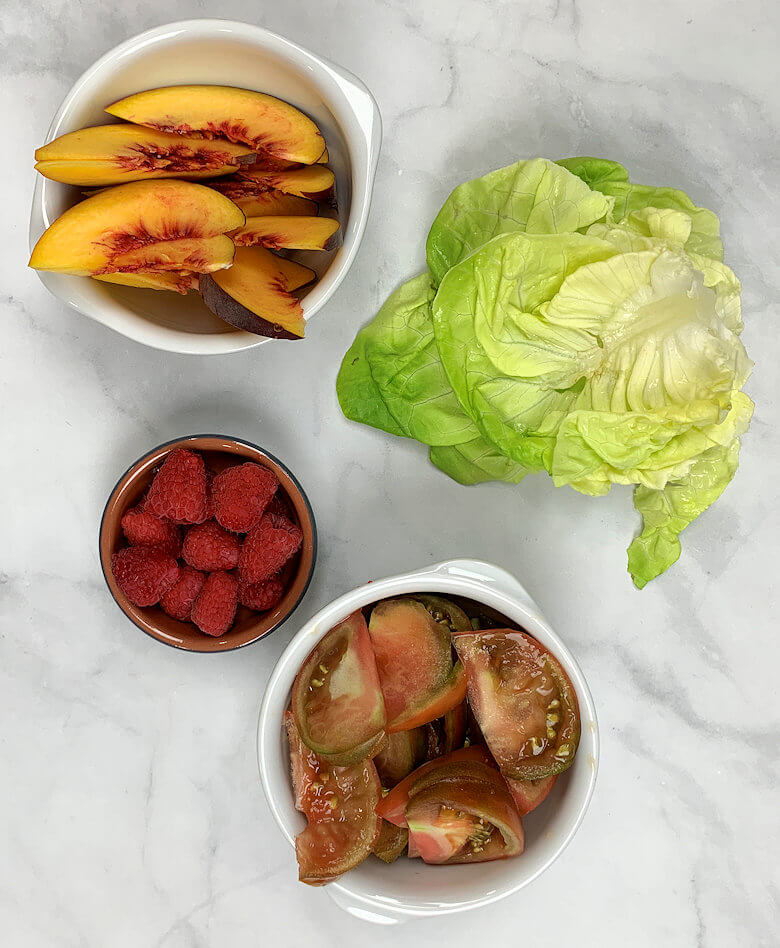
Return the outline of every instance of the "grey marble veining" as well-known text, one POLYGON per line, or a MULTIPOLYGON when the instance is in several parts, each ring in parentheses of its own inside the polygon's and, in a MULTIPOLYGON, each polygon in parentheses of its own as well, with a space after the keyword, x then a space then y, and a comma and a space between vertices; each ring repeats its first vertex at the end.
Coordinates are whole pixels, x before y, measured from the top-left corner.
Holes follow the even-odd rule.
POLYGON ((6 0, 0 7, 4 184, 0 266, 2 443, 0 577, 0 933, 8 948, 247 948, 258 944, 421 945, 524 944, 539 946, 766 948, 778 944, 778 597, 778 367, 780 57, 780 11, 765 0, 622 0, 482 0, 331 0, 255 5, 242 0, 119 4, 6 0), (96 554, 96 530, 106 495, 124 467, 152 444, 194 429, 233 432, 266 445, 297 471, 316 509, 322 543, 316 577, 297 618, 366 579, 462 553, 493 560, 519 575, 576 653, 591 683, 603 733, 602 767, 591 811, 571 847, 535 885, 490 910, 390 930, 370 928, 341 914, 324 893, 297 885, 293 860, 266 808, 255 770, 254 731, 262 688, 297 619, 261 645, 216 657, 179 654, 143 637, 117 612, 103 585, 96 554), (721 216, 728 261, 744 281, 745 342, 757 365, 747 389, 758 405, 737 477, 722 499, 686 533, 682 561, 640 595, 625 574, 625 548, 636 524, 627 490, 594 501, 531 477, 520 487, 459 488, 429 466, 422 448, 343 421, 333 392, 336 369, 355 333, 396 285, 422 267, 426 226, 453 184, 523 156, 605 155, 624 162, 638 181, 679 185, 721 216), (378 98, 386 130, 371 218, 360 256, 337 296, 309 327, 306 341, 208 360, 144 349, 58 305, 25 266, 33 155, 61 98, 82 70, 115 43, 151 25, 201 14, 257 21, 341 63, 362 77, 378 98))

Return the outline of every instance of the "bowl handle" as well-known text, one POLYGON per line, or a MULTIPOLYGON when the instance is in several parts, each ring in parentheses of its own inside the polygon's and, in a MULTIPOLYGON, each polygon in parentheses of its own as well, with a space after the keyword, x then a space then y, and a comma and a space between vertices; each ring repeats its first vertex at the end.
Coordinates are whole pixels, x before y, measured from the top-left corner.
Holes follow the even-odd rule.
POLYGON ((403 923, 409 920, 409 916, 391 907, 385 906, 378 906, 374 903, 366 903, 339 888, 332 884, 326 887, 326 892, 337 906, 350 915, 361 920, 380 925, 395 925, 403 923))
POLYGON ((382 139, 382 122, 380 110, 374 97, 366 85, 355 75, 329 60, 321 59, 322 64, 331 71, 342 93, 350 103, 365 140, 368 175, 367 184, 369 191, 375 175, 382 139))
POLYGON ((518 600, 533 614, 541 618, 540 610, 538 605, 517 578, 504 569, 488 562, 474 559, 461 558, 442 562, 419 572, 414 576, 429 575, 445 575, 461 579, 476 580, 492 587, 497 591, 518 600))

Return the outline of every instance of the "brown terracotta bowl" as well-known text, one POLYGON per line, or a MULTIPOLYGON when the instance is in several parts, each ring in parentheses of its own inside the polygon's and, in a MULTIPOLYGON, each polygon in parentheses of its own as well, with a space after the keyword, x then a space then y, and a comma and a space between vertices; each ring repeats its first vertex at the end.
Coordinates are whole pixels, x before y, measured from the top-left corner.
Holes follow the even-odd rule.
POLYGON ((192 435, 160 445, 139 459, 123 474, 108 499, 101 523, 99 544, 101 565, 107 585, 117 604, 138 628, 165 644, 188 651, 205 652, 229 651, 253 643, 274 631, 292 614, 305 594, 313 574, 317 547, 316 525, 310 504, 301 486, 289 470, 279 460, 256 445, 236 438, 214 435, 192 435), (130 602, 115 582, 111 568, 111 556, 126 543, 121 528, 121 519, 126 510, 136 504, 149 486, 155 473, 168 453, 177 448, 186 448, 202 453, 208 471, 213 474, 233 465, 252 461, 272 470, 278 478, 281 492, 288 502, 291 517, 302 530, 303 539, 300 551, 284 568, 281 576, 286 588, 284 597, 276 608, 266 613, 258 613, 239 605, 234 625, 228 633, 220 637, 207 636, 190 623, 181 622, 169 616, 158 607, 139 607, 130 602))

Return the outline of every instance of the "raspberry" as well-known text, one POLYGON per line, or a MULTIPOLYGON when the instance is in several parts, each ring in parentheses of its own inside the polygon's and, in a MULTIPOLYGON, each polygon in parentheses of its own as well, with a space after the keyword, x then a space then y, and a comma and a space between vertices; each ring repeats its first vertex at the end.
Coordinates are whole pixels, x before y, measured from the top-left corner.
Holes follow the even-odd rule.
POLYGON ((161 597, 160 604, 161 608, 170 616, 181 621, 190 621, 193 603, 199 594, 207 578, 205 574, 186 565, 181 568, 179 580, 161 597))
POLYGON ((227 529, 237 533, 245 533, 257 525, 278 486, 278 480, 273 472, 255 463, 244 463, 224 470, 214 478, 211 485, 214 515, 219 523, 227 529))
POLYGON ((234 576, 226 572, 214 572, 208 576, 192 608, 191 621, 203 632, 212 636, 222 636, 232 627, 237 606, 237 598, 238 582, 234 576))
POLYGON ((137 507, 126 511, 121 520, 121 526, 125 536, 131 546, 158 547, 175 558, 181 554, 181 538, 179 529, 175 524, 161 519, 137 507))
POLYGON ((144 510, 157 516, 179 523, 203 523, 208 517, 207 482, 204 461, 200 455, 184 449, 176 449, 167 456, 152 482, 144 506, 144 510))
POLYGON ((265 512, 272 513, 285 518, 291 521, 293 508, 286 494, 279 488, 269 503, 265 512))
POLYGON ((265 514, 258 525, 248 534, 242 546, 239 561, 239 574, 243 583, 250 584, 264 582, 270 579, 299 550, 302 540, 301 529, 287 519, 275 514, 265 514))
POLYGON ((277 576, 266 581, 249 584, 239 583, 239 600, 242 605, 257 611, 267 611, 277 606, 284 596, 285 589, 283 584, 277 576))
POLYGON ((183 559, 195 569, 207 571, 230 570, 238 565, 240 546, 240 540, 213 521, 191 527, 186 533, 182 548, 183 559))
POLYGON ((176 560, 161 549, 154 547, 131 546, 120 550, 112 556, 111 566, 114 577, 121 590, 130 601, 139 606, 150 606, 156 604, 160 599, 178 580, 180 571, 176 560))

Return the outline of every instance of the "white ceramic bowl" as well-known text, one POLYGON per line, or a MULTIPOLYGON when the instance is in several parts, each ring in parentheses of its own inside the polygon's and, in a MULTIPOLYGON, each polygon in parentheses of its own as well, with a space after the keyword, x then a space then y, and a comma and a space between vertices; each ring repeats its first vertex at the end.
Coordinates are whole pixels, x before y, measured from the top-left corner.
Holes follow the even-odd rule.
MULTIPOLYGON (((311 318, 330 299, 352 264, 365 228, 381 139, 381 122, 378 108, 369 91, 355 76, 293 43, 258 26, 225 20, 201 19, 168 24, 146 31, 109 51, 82 75, 64 99, 49 128, 46 141, 80 128, 115 121, 103 111, 105 106, 131 93, 160 86, 191 83, 233 85, 270 93, 299 107, 317 123, 325 136, 335 180, 344 245, 334 254, 304 254, 299 258, 318 271, 320 278, 303 300, 304 317, 311 318)), ((193 292, 184 298, 177 294, 107 285, 86 278, 39 271, 40 279, 52 294, 82 313, 139 342, 156 348, 185 353, 218 354, 254 347, 270 340, 231 328, 211 314, 193 292)), ((78 190, 37 176, 29 228, 31 249, 48 225, 79 197, 78 190)))
MULTIPOLYGON (((426 866, 419 860, 402 859, 390 866, 372 858, 325 889, 343 909, 365 920, 387 923, 468 910, 490 904, 519 890, 546 870, 570 842, 586 811, 594 789, 599 755, 598 727, 593 701, 578 664, 560 638, 554 633, 527 592, 514 577, 498 567, 480 561, 456 560, 367 584, 344 595, 320 611, 297 633, 274 668, 263 700, 258 727, 258 758, 263 787, 274 817, 290 844, 305 825, 303 816, 295 809, 289 770, 289 760, 282 715, 289 704, 292 681, 307 655, 323 635, 353 611, 381 599, 406 593, 426 591, 467 597, 496 609, 532 634, 557 657, 572 681, 578 697, 582 721, 582 737, 574 764, 559 780, 545 803, 525 819, 526 849, 519 858, 483 864, 445 867, 426 866)), ((297 872, 291 854, 289 872, 297 872)))

